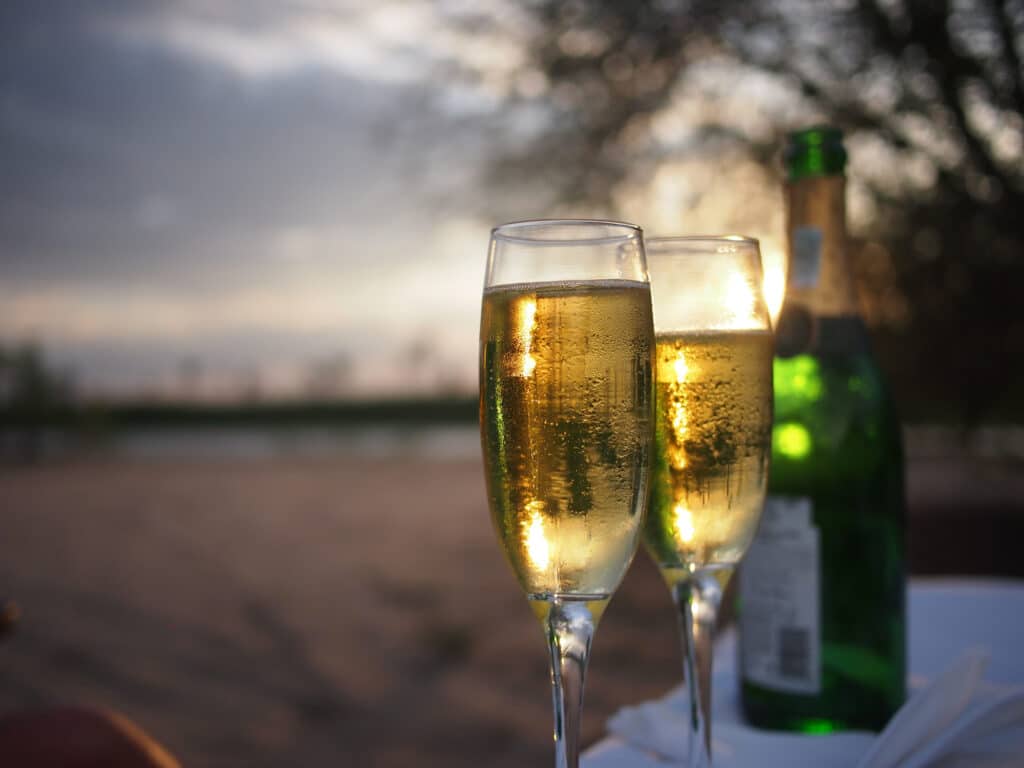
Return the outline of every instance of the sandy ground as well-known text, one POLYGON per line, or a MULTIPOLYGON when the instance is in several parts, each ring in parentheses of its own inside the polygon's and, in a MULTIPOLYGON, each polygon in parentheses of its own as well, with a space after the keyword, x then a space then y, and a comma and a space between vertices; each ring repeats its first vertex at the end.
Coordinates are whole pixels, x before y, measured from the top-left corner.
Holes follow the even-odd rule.
MULTIPOLYGON (((494 541, 487 510, 478 460, 364 459, 349 457, 180 461, 74 460, 29 467, 0 466, 0 597, 16 597, 25 614, 16 632, 0 640, 0 713, 26 707, 76 703, 111 707, 131 717, 171 749, 189 768, 207 766, 548 766, 552 761, 550 699, 545 642, 494 541)), ((959 459, 915 461, 910 468, 911 562, 916 571, 1024 575, 1016 544, 1024 533, 1024 475, 1019 464, 976 467, 959 459)), ((583 730, 586 744, 601 737, 606 717, 622 705, 660 695, 681 679, 674 613, 666 589, 645 556, 639 556, 598 629, 588 680, 583 730)))
MULTIPOLYGON (((17 631, 0 642, 0 712, 39 705, 78 703, 112 707, 137 721, 189 766, 545 766, 552 760, 550 700, 545 642, 493 539, 485 504, 481 467, 474 461, 374 460, 345 459, 179 462, 90 461, 0 469, 0 594, 16 598, 25 612, 17 631)), ((621 705, 661 694, 678 680, 680 665, 671 602, 654 569, 640 557, 598 629, 587 687, 584 736, 588 743, 600 737, 605 718, 621 705)))

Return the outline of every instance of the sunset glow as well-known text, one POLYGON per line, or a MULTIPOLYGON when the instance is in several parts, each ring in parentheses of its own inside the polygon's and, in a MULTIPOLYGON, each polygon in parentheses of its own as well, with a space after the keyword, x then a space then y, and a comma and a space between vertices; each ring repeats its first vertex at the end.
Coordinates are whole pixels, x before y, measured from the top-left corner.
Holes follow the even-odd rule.
MULTIPOLYGON (((530 67, 522 14, 497 15, 488 31, 462 29, 431 3, 386 1, 372 6, 262 5, 226 0, 212 9, 193 3, 141 6, 132 11, 41 11, 67 35, 71 49, 91 61, 87 68, 15 66, 13 91, 26 99, 2 115, 10 157, 23 157, 28 176, 9 175, 10 192, 19 200, 0 292, 0 346, 35 342, 86 398, 269 399, 467 394, 475 390, 480 298, 488 228, 498 219, 532 207, 562 214, 543 183, 508 196, 485 175, 491 161, 508 150, 509 136, 485 130, 488 120, 510 106, 509 93, 543 102, 549 85, 543 73, 530 67), (436 66, 461 68, 474 77, 438 77, 436 66), (430 109, 412 108, 416 92, 430 109), (66 158, 56 172, 51 157, 66 158)), ((653 174, 624 179, 613 192, 615 214, 652 232, 735 231, 758 237, 765 247, 765 287, 773 303, 772 243, 781 242, 781 207, 772 176, 754 164, 693 155, 664 161, 653 174)), ((648 142, 677 141, 699 122, 698 99, 680 98, 634 139, 639 152, 648 142)), ((540 358, 528 306, 520 319, 525 343, 512 363, 518 376, 534 377, 540 358)), ((30 34, 11 41, 10 61, 36 61, 30 34)), ((742 315, 747 299, 734 290, 728 297, 742 315)), ((563 42, 574 50, 591 44, 578 35, 563 42)))

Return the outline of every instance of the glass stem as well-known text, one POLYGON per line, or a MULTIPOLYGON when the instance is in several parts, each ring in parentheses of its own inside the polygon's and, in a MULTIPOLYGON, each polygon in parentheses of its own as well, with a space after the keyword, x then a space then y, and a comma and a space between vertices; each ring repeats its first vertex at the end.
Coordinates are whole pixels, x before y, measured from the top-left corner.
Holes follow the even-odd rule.
POLYGON ((577 768, 579 757, 579 738, 585 674, 595 625, 593 616, 585 601, 562 601, 556 599, 551 605, 546 624, 550 652, 555 731, 556 768, 577 768))
POLYGON ((711 679, 714 635, 717 616, 722 594, 721 584, 713 572, 697 572, 687 579, 678 582, 672 592, 678 609, 683 649, 684 668, 690 703, 690 720, 688 754, 690 768, 711 766, 711 679))

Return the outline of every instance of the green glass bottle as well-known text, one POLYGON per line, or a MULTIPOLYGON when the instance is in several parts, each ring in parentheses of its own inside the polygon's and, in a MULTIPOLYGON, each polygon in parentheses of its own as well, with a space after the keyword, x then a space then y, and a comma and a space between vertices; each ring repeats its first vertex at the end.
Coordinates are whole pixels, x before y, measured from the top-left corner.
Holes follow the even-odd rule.
POLYGON ((905 510, 900 425, 883 379, 870 349, 866 328, 857 310, 845 243, 845 155, 840 130, 817 126, 791 135, 785 155, 789 264, 786 299, 776 328, 775 389, 771 478, 761 526, 741 569, 739 588, 741 696, 747 721, 761 727, 813 732, 854 728, 881 729, 905 698, 905 510))

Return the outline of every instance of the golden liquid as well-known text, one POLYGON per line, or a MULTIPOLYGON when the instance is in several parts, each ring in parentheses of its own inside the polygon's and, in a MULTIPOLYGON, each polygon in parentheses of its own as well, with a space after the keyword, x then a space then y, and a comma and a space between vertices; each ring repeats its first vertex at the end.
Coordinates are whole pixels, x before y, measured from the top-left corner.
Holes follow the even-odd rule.
POLYGON ((711 331, 656 336, 656 405, 655 428, 656 450, 652 462, 651 499, 644 531, 644 544, 670 584, 701 568, 721 568, 736 565, 753 539, 765 496, 768 473, 772 416, 772 337, 769 331, 711 331))
POLYGON ((618 585, 636 549, 647 487, 651 446, 653 329, 649 287, 643 283, 620 280, 504 286, 484 292, 481 332, 481 427, 486 479, 494 527, 520 584, 531 599, 606 600, 618 585))

